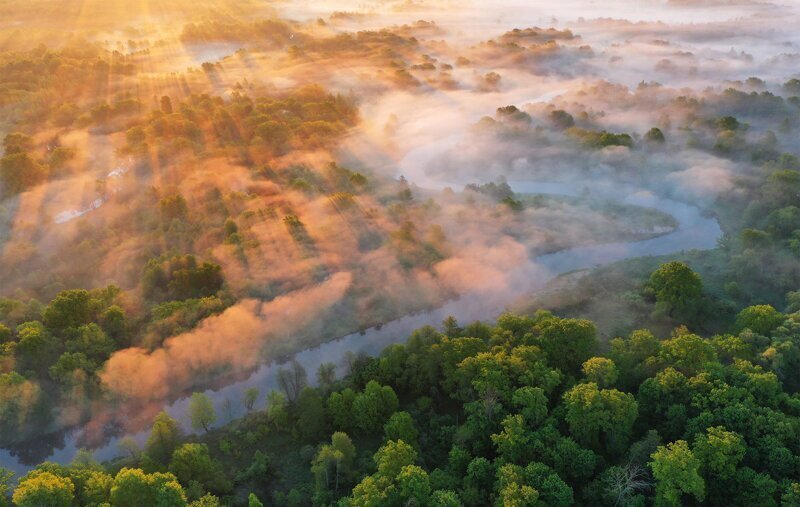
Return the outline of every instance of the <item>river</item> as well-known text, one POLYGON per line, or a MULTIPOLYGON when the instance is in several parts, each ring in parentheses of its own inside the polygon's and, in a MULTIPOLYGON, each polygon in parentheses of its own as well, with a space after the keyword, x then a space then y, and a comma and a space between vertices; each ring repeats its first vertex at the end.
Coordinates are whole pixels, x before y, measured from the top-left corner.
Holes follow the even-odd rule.
MULTIPOLYGON (((620 242, 577 247, 537 257, 508 278, 522 282, 509 291, 469 293, 436 309, 405 316, 377 327, 343 337, 298 353, 294 358, 307 369, 312 380, 319 365, 325 362, 342 364, 348 352, 376 355, 389 344, 404 342, 413 330, 426 325, 438 326, 449 315, 463 323, 479 320, 490 321, 521 296, 539 290, 558 275, 576 270, 589 268, 635 257, 670 254, 685 250, 714 248, 722 232, 716 220, 705 216, 698 207, 654 195, 646 191, 617 186, 609 186, 602 189, 592 185, 591 191, 595 194, 599 192, 620 202, 650 207, 672 215, 679 225, 673 232, 657 237, 640 241, 620 242)), ((277 388, 276 372, 280 365, 273 363, 260 367, 246 379, 206 393, 213 399, 219 416, 218 425, 244 415, 243 392, 250 387, 258 388, 261 394, 256 408, 263 408, 267 391, 277 388)), ((525 194, 578 195, 588 190, 581 186, 552 182, 508 181, 514 192, 525 194)), ((69 463, 77 451, 80 428, 67 433, 62 446, 55 448, 47 459, 64 463, 69 463)), ((24 459, 3 448, 0 452, 0 465, 21 474, 30 469, 41 457, 24 459)), ((182 398, 164 407, 170 415, 180 421, 186 431, 190 431, 187 413, 188 398, 182 398)), ((119 455, 118 439, 113 439, 104 446, 94 450, 96 460, 107 460, 119 455)), ((149 431, 143 431, 131 436, 141 444, 146 440, 149 431)))

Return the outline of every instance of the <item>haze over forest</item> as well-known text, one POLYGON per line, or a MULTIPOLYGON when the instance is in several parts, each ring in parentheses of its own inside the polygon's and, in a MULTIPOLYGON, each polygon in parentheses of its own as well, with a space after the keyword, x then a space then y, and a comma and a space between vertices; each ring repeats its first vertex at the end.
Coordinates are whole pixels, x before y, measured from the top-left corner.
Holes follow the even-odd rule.
POLYGON ((800 505, 800 32, 800 6, 789 0, 497 0, 372 0, 289 1, 275 0, 0 0, 0 478, 0 506, 303 506, 800 505))

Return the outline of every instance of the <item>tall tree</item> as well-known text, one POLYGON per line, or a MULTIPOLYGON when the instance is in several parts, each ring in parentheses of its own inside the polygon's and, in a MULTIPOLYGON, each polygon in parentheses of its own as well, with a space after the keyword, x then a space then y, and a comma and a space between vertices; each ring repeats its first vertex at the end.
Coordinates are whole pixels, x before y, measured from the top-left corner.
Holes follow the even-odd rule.
POLYGON ((683 262, 672 261, 662 265, 651 274, 648 284, 649 289, 653 291, 657 301, 669 315, 685 319, 692 319, 697 313, 703 291, 702 278, 683 262))
POLYGON ((701 463, 690 449, 687 441, 679 440, 664 446, 660 446, 652 456, 651 468, 656 482, 656 506, 678 506, 682 504, 681 498, 685 494, 693 495, 697 501, 703 501, 705 497, 705 483, 699 472, 701 463))
POLYGON ((61 477, 49 472, 33 471, 21 479, 13 495, 13 503, 19 507, 73 507, 75 500, 75 486, 69 478, 61 477))
POLYGON ((156 417, 153 424, 150 435, 147 440, 145 449, 148 456, 157 463, 165 465, 169 462, 173 452, 179 444, 182 437, 182 432, 177 421, 173 419, 165 412, 161 412, 156 417))
POLYGON ((288 368, 279 368, 277 374, 278 385, 284 393, 291 404, 295 404, 298 400, 299 396, 303 389, 307 384, 307 373, 304 367, 294 358, 288 368))
POLYGON ((217 415, 211 399, 205 393, 193 393, 190 400, 188 409, 191 422, 192 428, 196 430, 202 429, 207 432, 210 430, 210 426, 216 421, 217 415))
POLYGON ((159 473, 147 474, 138 469, 123 468, 119 471, 114 479, 114 483, 111 489, 111 504, 117 507, 138 507, 146 505, 160 505, 174 507, 182 507, 187 505, 185 493, 175 476, 169 473, 159 473))
POLYGON ((259 390, 255 387, 251 387, 246 390, 244 396, 244 404, 247 411, 252 411, 257 400, 259 395, 259 390))

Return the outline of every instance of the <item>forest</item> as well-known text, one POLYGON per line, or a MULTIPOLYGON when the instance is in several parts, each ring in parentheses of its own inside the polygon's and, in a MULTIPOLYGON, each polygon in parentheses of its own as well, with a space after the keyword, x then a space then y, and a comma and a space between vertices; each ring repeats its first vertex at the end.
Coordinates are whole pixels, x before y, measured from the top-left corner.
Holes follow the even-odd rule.
POLYGON ((800 37, 792 27, 800 12, 794 2, 662 0, 557 1, 329 0, 323 2, 187 0, 0 0, 0 507, 277 506, 800 506, 800 37))

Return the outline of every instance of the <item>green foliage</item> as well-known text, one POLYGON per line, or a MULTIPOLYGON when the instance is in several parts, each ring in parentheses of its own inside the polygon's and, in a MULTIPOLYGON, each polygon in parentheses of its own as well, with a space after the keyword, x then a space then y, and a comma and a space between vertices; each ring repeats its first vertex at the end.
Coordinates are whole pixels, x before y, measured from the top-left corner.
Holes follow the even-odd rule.
POLYGON ((0 468, 0 507, 8 507, 9 505, 8 499, 10 498, 13 491, 13 488, 11 483, 14 473, 9 470, 4 468, 0 468))
POLYGON ((169 470, 187 490, 191 490, 193 485, 197 484, 205 491, 209 491, 213 493, 227 493, 233 488, 225 476, 219 464, 213 460, 209 453, 208 446, 204 444, 186 443, 176 449, 173 454, 168 467, 169 470))
POLYGON ((548 414, 548 400, 544 390, 538 387, 525 386, 515 390, 512 396, 512 405, 517 408, 528 425, 535 426, 542 422, 548 414))
POLYGON ((353 401, 352 407, 355 427, 365 432, 372 432, 382 428, 383 424, 396 412, 399 404, 398 399, 393 389, 388 386, 381 386, 377 381, 370 381, 365 387, 363 392, 359 393, 353 401))
POLYGON ((193 393, 190 399, 188 409, 191 424, 193 429, 198 430, 202 429, 208 433, 210 426, 217 420, 217 415, 212 402, 210 398, 203 393, 193 393))
POLYGON ((154 259, 148 262, 143 271, 142 282, 144 294, 150 299, 159 300, 167 299, 176 300, 182 300, 212 296, 222 288, 223 280, 220 265, 207 262, 198 263, 197 257, 191 255, 170 257, 166 260, 154 259))
POLYGON ((245 390, 244 399, 244 403, 245 407, 248 412, 253 410, 255 404, 260 394, 259 389, 255 387, 252 387, 245 390))
POLYGON ((700 461, 706 477, 721 480, 731 479, 735 475, 737 466, 745 456, 746 447, 742 437, 735 433, 726 431, 724 427, 709 427, 706 434, 699 434, 696 438, 694 445, 694 454, 700 461))
POLYGON ((27 153, 23 152, 5 154, 0 161, 0 177, 8 193, 16 194, 27 190, 45 181, 48 175, 48 171, 46 166, 38 162, 27 153))
POLYGON ((74 503, 75 485, 67 478, 61 477, 49 472, 34 471, 22 478, 13 495, 13 503, 20 507, 39 507, 43 506, 60 507, 71 507, 74 503))
POLYGON ((599 357, 593 357, 583 363, 582 370, 587 380, 594 383, 603 388, 614 385, 619 375, 618 369, 615 364, 611 359, 599 357))
POLYGON ((548 363, 564 372, 577 373, 580 369, 583 362, 590 358, 597 345, 596 334, 596 327, 589 320, 575 319, 563 319, 545 316, 537 320, 536 328, 540 331, 534 338, 534 343, 542 349, 546 355, 548 363))
POLYGON ((702 501, 705 496, 705 483, 699 472, 701 465, 700 460, 694 456, 686 441, 679 440, 664 446, 660 446, 652 456, 651 468, 656 482, 656 505, 671 506, 678 506, 682 504, 682 498, 684 494, 693 496, 697 501, 702 501))
MULTIPOLYGON (((533 316, 501 315, 494 326, 449 322, 446 335, 430 327, 416 331, 405 345, 391 345, 379 358, 353 357, 350 374, 334 382, 331 367, 320 373, 320 388, 308 387, 304 368, 291 364, 283 370, 282 391, 269 392, 265 412, 253 410, 258 389, 244 393, 248 417, 186 442, 176 422, 163 413, 157 416, 143 455, 134 447, 112 469, 126 464, 143 469, 125 468, 114 478, 85 456, 69 467, 45 463, 35 471, 71 490, 72 504, 134 505, 134 499, 173 505, 217 506, 231 503, 234 478, 237 491, 253 491, 282 505, 573 505, 680 505, 688 503, 776 505, 780 498, 790 506, 800 488, 795 488, 797 401, 784 388, 780 377, 800 362, 794 343, 800 331, 795 315, 784 316, 769 308, 752 307, 743 313, 752 322, 768 321, 769 336, 757 334, 748 325, 737 335, 717 335, 707 339, 679 327, 663 342, 644 329, 611 341, 609 354, 599 354, 592 323, 541 312, 533 316), (331 428, 338 431, 317 447, 331 428)), ((54 379, 73 384, 97 364, 89 355, 106 336, 100 325, 76 323, 67 326, 67 345, 78 352, 65 352, 49 370, 54 379)), ((213 425, 213 408, 207 396, 195 394, 190 404, 196 430, 213 425)), ((35 394, 36 386, 18 374, 0 376, 0 404, 4 388, 13 398, 26 389, 35 394)), ((11 428, 35 416, 36 407, 17 407, 7 401, 0 418, 11 428)), ((50 333, 45 325, 28 323, 22 331, 50 333)))
POLYGON ((5 441, 10 436, 17 434, 23 434, 29 426, 34 425, 42 397, 41 389, 38 384, 27 379, 15 372, 0 374, 0 441, 5 441))
POLYGON ((187 505, 186 497, 184 492, 174 475, 167 473, 157 473, 147 474, 138 469, 123 468, 116 475, 111 491, 111 504, 120 507, 137 507, 143 505, 160 505, 172 507, 178 507, 187 505))
POLYGON ((633 395, 621 392, 615 389, 599 389, 596 383, 578 384, 564 394, 564 402, 566 410, 565 419, 572 433, 581 444, 597 449, 601 447, 601 437, 605 437, 609 449, 620 451, 624 449, 631 435, 631 431, 638 414, 638 405, 633 395))
POLYGON ((578 140, 581 144, 588 148, 595 149, 601 149, 612 146, 621 146, 633 148, 633 139, 628 133, 613 133, 605 131, 584 130, 576 127, 567 129, 567 133, 578 140))
POLYGON ((646 133, 644 137, 645 141, 656 144, 662 144, 666 142, 665 136, 661 130, 657 127, 653 127, 646 133))
POLYGON ((683 333, 671 339, 663 341, 659 350, 658 357, 663 363, 687 374, 693 374, 702 368, 704 364, 715 361, 717 358, 713 345, 708 341, 696 335, 688 333, 683 333))
POLYGON ((696 315, 703 292, 702 279, 683 262, 673 261, 664 264, 651 274, 648 286, 654 293, 657 302, 665 307, 669 314, 682 319, 691 319, 696 315))
POLYGON ((412 416, 407 412, 403 411, 394 413, 384 425, 384 438, 388 441, 394 440, 397 441, 403 441, 412 445, 416 446, 418 436, 418 432, 416 428, 412 416))
POLYGON ((554 110, 550 112, 549 117, 550 122, 554 125, 554 127, 560 130, 565 130, 575 125, 574 118, 570 114, 563 110, 554 110))
POLYGON ((735 130, 739 129, 740 125, 739 121, 734 117, 730 116, 726 116, 717 119, 715 123, 716 127, 721 130, 735 131, 735 130))
POLYGON ((169 462, 175 449, 179 446, 182 433, 178 422, 173 419, 165 412, 161 412, 155 418, 151 431, 146 443, 145 451, 149 458, 155 462, 160 464, 165 465, 169 462))
POLYGON ((298 429, 303 439, 315 442, 322 438, 326 427, 325 410, 324 401, 317 390, 307 387, 301 391, 296 408, 298 429))
POLYGON ((757 334, 768 335, 784 322, 785 318, 783 315, 770 305, 756 305, 745 308, 737 315, 735 325, 737 330, 740 332, 744 329, 749 329, 757 334))
POLYGON ((351 505, 367 506, 402 503, 412 500, 418 501, 427 496, 430 492, 429 478, 426 472, 414 464, 418 453, 409 445, 402 441, 388 441, 377 451, 373 458, 377 468, 377 473, 366 477, 354 487, 350 501, 351 505))

